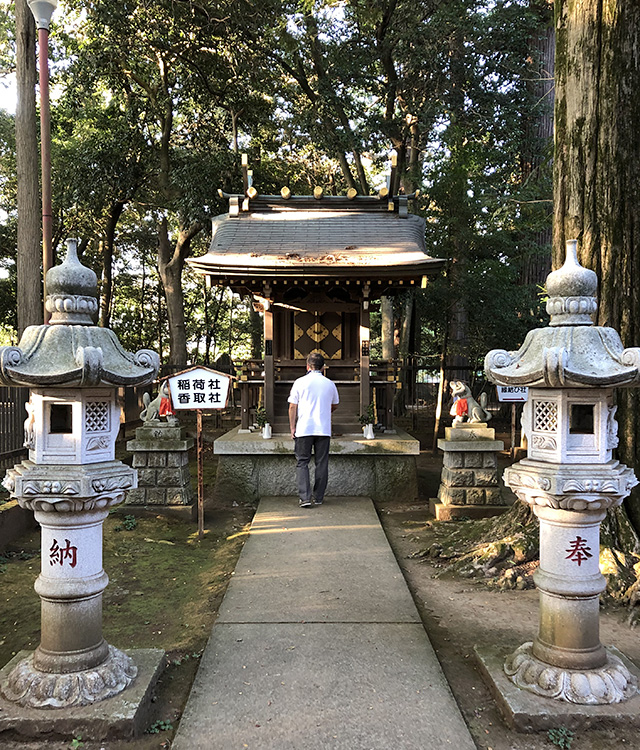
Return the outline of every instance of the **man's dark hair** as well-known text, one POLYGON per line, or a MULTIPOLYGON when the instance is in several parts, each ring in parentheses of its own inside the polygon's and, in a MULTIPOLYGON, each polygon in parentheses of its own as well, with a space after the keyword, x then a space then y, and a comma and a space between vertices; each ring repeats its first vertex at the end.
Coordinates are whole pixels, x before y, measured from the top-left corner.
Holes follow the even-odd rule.
POLYGON ((311 369, 316 370, 320 370, 324 367, 325 361, 324 357, 318 352, 314 352, 307 356, 307 364, 311 369))

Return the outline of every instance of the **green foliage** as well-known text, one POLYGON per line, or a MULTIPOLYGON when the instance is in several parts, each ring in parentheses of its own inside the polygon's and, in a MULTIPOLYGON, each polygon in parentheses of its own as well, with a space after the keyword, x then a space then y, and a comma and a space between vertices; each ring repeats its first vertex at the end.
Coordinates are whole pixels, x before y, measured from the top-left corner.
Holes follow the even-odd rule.
POLYGON ((132 515, 125 515, 123 522, 123 527, 127 530, 132 530, 136 528, 138 524, 137 519, 132 515))
POLYGON ((187 653, 179 657, 174 659, 170 662, 174 666, 179 666, 188 661, 194 659, 198 659, 202 657, 202 652, 197 652, 187 653))
POLYGON ((81 741, 83 736, 79 735, 75 737, 74 737, 69 745, 69 750, 76 750, 80 748, 84 747, 85 743, 81 741))
POLYGON ((6 572, 8 564, 13 560, 28 560, 38 556, 39 553, 22 550, 17 552, 10 551, 6 551, 0 555, 0 573, 6 572))
POLYGON ((173 726, 171 722, 167 720, 157 720, 146 730, 148 734, 157 734, 162 732, 169 731, 173 730, 173 726))
POLYGON ((15 117, 0 109, 0 322, 0 334, 4 340, 0 343, 6 344, 13 343, 11 333, 17 327, 16 308, 16 260, 17 226, 16 195, 17 184, 15 154, 15 117))
POLYGON ((123 530, 132 531, 137 528, 138 522, 135 516, 131 515, 125 515, 123 521, 122 525, 115 526, 113 530, 117 532, 123 530))
POLYGON ((268 417, 266 409, 262 406, 256 407, 255 416, 255 422, 258 427, 263 428, 268 422, 268 417))
MULTIPOLYGON (((204 5, 168 2, 86 3, 70 0, 52 38, 56 95, 52 108, 55 237, 82 236, 84 259, 104 282, 107 266, 114 272, 111 325, 127 350, 147 347, 170 353, 165 291, 158 272, 158 226, 166 217, 171 244, 192 221, 206 227, 211 217, 227 210, 216 190, 241 191, 239 152, 247 150, 256 185, 261 193, 277 193, 284 183, 300 194, 318 184, 338 193, 353 183, 366 193, 383 184, 391 147, 398 153, 398 185, 407 191, 422 189, 414 209, 427 219, 427 252, 451 259, 446 272, 417 297, 422 355, 439 355, 455 301, 462 298, 468 315, 468 332, 461 345, 474 366, 492 346, 513 348, 540 319, 541 306, 534 289, 519 283, 528 260, 549 252, 536 235, 550 224, 546 200, 551 198, 548 144, 531 137, 531 125, 544 105, 530 88, 534 75, 531 42, 547 19, 526 0, 454 0, 448 3, 419 0, 380 3, 369 0, 298 2, 210 2, 204 5)), ((218 289, 205 290, 201 279, 185 269, 182 279, 189 360, 208 363, 227 351, 235 361, 249 356, 251 324, 247 301, 218 289)), ((0 114, 0 315, 15 326, 15 182, 13 118, 0 114)), ((209 238, 201 231, 188 249, 191 254, 205 253, 209 238)), ((397 300, 397 319, 403 318, 402 300, 397 300)))
POLYGON ((367 408, 364 414, 359 415, 358 420, 363 426, 369 424, 375 424, 375 408, 373 403, 370 403, 367 408))
POLYGON ((562 750, 570 750, 575 734, 564 726, 561 727, 548 729, 547 736, 551 743, 562 750))

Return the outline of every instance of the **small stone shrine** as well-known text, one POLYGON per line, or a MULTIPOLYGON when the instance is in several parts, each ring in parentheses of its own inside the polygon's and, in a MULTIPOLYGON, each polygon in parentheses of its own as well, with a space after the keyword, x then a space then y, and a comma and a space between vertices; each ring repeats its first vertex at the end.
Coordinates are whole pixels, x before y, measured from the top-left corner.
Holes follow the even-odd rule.
MULTIPOLYGON (((540 522, 540 567, 533 576, 541 597, 538 635, 506 658, 502 671, 478 650, 486 672, 498 695, 504 697, 513 687, 503 686, 505 676, 518 688, 538 696, 562 702, 594 706, 621 703, 637 695, 637 679, 627 662, 601 644, 599 637, 599 599, 607 584, 599 569, 599 528, 609 509, 618 506, 638 482, 632 471, 611 456, 618 444, 613 387, 637 386, 640 382, 640 348, 624 349, 616 330, 595 325, 597 276, 577 262, 577 240, 568 241, 565 265, 547 277, 549 326, 529 332, 519 352, 489 351, 485 361, 486 376, 497 385, 529 386, 530 391, 522 422, 528 441, 527 457, 505 471, 505 481, 522 501, 530 505, 540 522)), ((549 716, 549 700, 537 713, 549 716)), ((511 714, 521 711, 514 708, 512 696, 511 714)))
POLYGON ((136 429, 135 439, 127 442, 127 450, 133 453, 133 465, 138 471, 138 487, 127 492, 125 503, 131 505, 191 505, 194 501, 194 495, 191 488, 188 460, 188 451, 194 446, 194 439, 186 437, 185 432, 172 412, 166 380, 161 386, 158 396, 152 401, 147 398, 144 409, 140 415, 143 425, 136 429), (162 402, 168 402, 168 407, 162 402))
POLYGON ((449 520, 463 517, 482 518, 500 514, 507 510, 500 491, 497 469, 497 452, 504 449, 503 442, 495 439, 495 430, 486 426, 491 416, 472 396, 469 387, 461 381, 453 381, 450 386, 455 399, 451 412, 454 417, 453 426, 445 429, 445 439, 438 439, 438 448, 444 452, 443 467, 437 501, 430 499, 430 512, 439 520, 449 520))
MULTIPOLYGON (((29 458, 8 471, 3 484, 20 506, 33 511, 41 529, 41 571, 34 587, 41 599, 41 641, 34 653, 21 652, 0 672, 0 691, 5 700, 32 709, 63 709, 95 703, 119 694, 137 679, 139 662, 105 642, 102 633, 102 594, 109 580, 102 566, 102 525, 112 507, 123 501, 126 491, 136 487, 136 471, 114 459, 115 440, 120 427, 120 410, 115 400, 118 386, 149 384, 156 376, 159 364, 158 355, 151 351, 125 352, 113 331, 92 324, 97 308, 97 276, 77 260, 75 240, 68 240, 66 260, 46 273, 47 308, 52 314, 50 324, 26 328, 18 347, 0 347, 0 382, 4 385, 18 385, 32 388, 25 424, 25 444, 29 449, 29 458)), ((0 716, 6 729, 10 712, 5 701, 0 716)))

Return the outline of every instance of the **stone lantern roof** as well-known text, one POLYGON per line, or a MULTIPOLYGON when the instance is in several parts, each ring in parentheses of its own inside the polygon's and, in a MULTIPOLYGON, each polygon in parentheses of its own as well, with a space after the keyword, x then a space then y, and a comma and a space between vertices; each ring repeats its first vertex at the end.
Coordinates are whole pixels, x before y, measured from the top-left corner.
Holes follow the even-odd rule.
POLYGON ((98 309, 96 274, 81 264, 77 256, 76 240, 67 240, 67 256, 63 263, 49 270, 47 274, 47 308, 52 314, 49 324, 29 327, 25 330, 18 347, 0 347, 0 385, 38 387, 49 386, 76 388, 81 387, 142 385, 153 381, 158 371, 159 359, 157 353, 149 350, 141 350, 134 354, 125 351, 112 330, 94 325, 93 318, 98 309))
POLYGON ((613 387, 637 385, 640 381, 640 348, 624 349, 616 329, 594 325, 592 317, 597 311, 597 274, 580 265, 577 258, 577 240, 568 240, 565 264, 547 277, 549 326, 529 331, 521 348, 516 352, 501 350, 490 351, 485 358, 485 374, 496 385, 561 388, 584 387, 613 387))

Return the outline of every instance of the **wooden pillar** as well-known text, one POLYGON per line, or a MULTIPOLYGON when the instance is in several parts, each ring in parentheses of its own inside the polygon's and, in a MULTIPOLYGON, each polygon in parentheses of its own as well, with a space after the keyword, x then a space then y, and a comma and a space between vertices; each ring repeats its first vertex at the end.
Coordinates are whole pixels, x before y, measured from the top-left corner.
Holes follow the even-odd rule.
POLYGON ((395 368, 391 359, 386 370, 385 399, 385 430, 390 431, 394 431, 394 415, 393 408, 396 389, 396 385, 395 368))
POLYGON ((241 423, 240 427, 241 431, 248 432, 249 430, 249 409, 250 405, 249 400, 250 388, 248 382, 241 382, 240 386, 241 396, 241 423))
POLYGON ((370 383, 370 324, 369 299, 369 286, 368 284, 363 287, 363 299, 361 304, 360 315, 359 335, 360 345, 360 414, 365 414, 368 407, 371 402, 370 383))
POLYGON ((273 313, 269 299, 271 288, 267 286, 265 289, 265 296, 267 299, 264 308, 264 405, 269 421, 272 425, 275 417, 274 408, 274 367, 273 344, 273 313))

